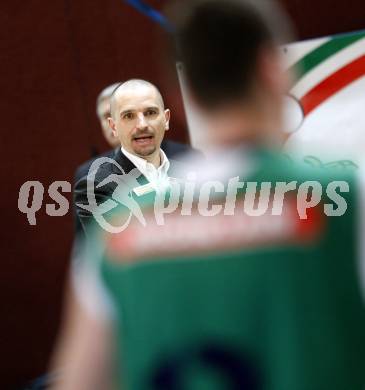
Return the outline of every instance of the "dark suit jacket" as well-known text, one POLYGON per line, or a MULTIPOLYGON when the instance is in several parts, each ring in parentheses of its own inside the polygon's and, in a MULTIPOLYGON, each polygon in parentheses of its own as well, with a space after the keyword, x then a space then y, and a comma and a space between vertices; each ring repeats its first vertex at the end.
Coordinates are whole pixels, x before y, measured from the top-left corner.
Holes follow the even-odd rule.
POLYGON ((106 157, 113 158, 119 148, 115 148, 117 149, 112 149, 97 156, 85 162, 78 167, 75 172, 74 179, 74 183, 76 184, 82 177, 87 176, 90 167, 94 161, 98 158, 102 157, 106 157))
MULTIPOLYGON (((190 147, 189 145, 169 140, 163 140, 162 145, 161 143, 161 148, 165 153, 168 159, 173 159, 179 161, 187 153, 191 153, 200 155, 200 152, 190 147)), ((120 148, 119 147, 115 149, 112 149, 89 160, 84 163, 77 168, 75 173, 74 180, 74 184, 84 176, 87 176, 90 167, 92 163, 96 158, 103 157, 108 157, 113 158, 115 154, 120 148)))
MULTIPOLYGON (((81 165, 76 172, 75 177, 76 182, 74 188, 74 201, 76 209, 76 233, 81 232, 81 225, 85 230, 93 218, 92 213, 76 205, 79 204, 88 205, 87 188, 87 176, 90 167, 95 158, 81 165)), ((105 163, 101 165, 96 173, 93 188, 96 201, 98 205, 111 198, 113 193, 117 186, 116 182, 111 182, 100 187, 96 188, 101 182, 112 174, 121 175, 123 174, 117 166, 111 163, 105 163)), ((200 152, 194 150, 189 146, 170 141, 164 141, 161 147, 166 154, 170 162, 169 174, 182 165, 175 158, 180 159, 188 152, 202 156, 200 152)), ((133 169, 137 167, 121 152, 120 148, 108 152, 102 156, 110 157, 121 166, 126 175, 133 169)), ((142 175, 137 179, 140 185, 146 184, 149 181, 142 175)))

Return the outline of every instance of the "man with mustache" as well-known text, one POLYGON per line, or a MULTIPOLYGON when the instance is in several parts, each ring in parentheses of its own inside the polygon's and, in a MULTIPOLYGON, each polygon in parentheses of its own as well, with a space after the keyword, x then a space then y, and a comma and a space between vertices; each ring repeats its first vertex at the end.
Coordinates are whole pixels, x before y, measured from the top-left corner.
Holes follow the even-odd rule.
POLYGON ((152 181, 159 177, 166 175, 169 167, 169 162, 165 154, 160 148, 165 132, 169 129, 170 109, 165 109, 162 97, 157 88, 147 81, 137 80, 129 80, 118 87, 113 93, 111 99, 111 116, 109 119, 109 124, 114 136, 119 139, 121 146, 121 153, 131 161, 152 181))
MULTIPOLYGON (((116 82, 104 88, 98 95, 96 103, 96 111, 100 124, 101 129, 104 137, 111 149, 81 164, 76 170, 74 180, 75 183, 83 177, 87 175, 92 162, 99 157, 108 157, 113 158, 115 154, 120 148, 120 142, 118 137, 114 136, 112 130, 109 125, 110 111, 110 101, 113 91, 123 83, 120 82, 116 82)), ((169 158, 173 158, 178 160, 183 157, 184 154, 190 152, 197 153, 197 151, 193 149, 187 144, 182 143, 170 140, 171 139, 164 139, 161 144, 161 147, 169 158)))
MULTIPOLYGON (((119 176, 130 173, 136 167, 141 174, 137 181, 141 185, 149 184, 151 190, 156 190, 167 182, 171 164, 177 164, 173 161, 170 161, 161 147, 165 132, 169 129, 170 109, 165 109, 163 99, 158 89, 151 83, 144 80, 132 79, 120 84, 114 90, 110 99, 110 109, 109 126, 115 139, 119 141, 121 146, 109 162, 103 163, 96 173, 93 186, 97 206, 111 198, 117 186, 116 182, 111 180, 105 181, 112 174, 119 176)), ((85 229, 93 217, 92 209, 88 206, 88 177, 84 176, 76 183, 74 193, 77 210, 77 216, 85 229)))

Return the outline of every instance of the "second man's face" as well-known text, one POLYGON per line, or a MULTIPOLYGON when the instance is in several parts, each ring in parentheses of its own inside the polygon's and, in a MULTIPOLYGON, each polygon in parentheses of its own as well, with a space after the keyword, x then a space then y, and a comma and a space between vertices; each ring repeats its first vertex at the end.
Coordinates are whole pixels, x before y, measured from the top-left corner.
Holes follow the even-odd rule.
POLYGON ((108 120, 110 116, 110 98, 106 98, 99 102, 97 112, 100 123, 102 130, 104 136, 109 145, 113 148, 120 146, 120 142, 118 138, 114 135, 111 128, 110 128, 108 120))
POLYGON ((143 86, 124 91, 116 97, 116 101, 113 118, 111 119, 110 123, 114 133, 119 139, 123 147, 129 152, 142 157, 147 157, 159 152, 160 147, 165 132, 168 128, 168 124, 170 116, 169 110, 164 110, 161 100, 155 90, 149 87, 143 86))

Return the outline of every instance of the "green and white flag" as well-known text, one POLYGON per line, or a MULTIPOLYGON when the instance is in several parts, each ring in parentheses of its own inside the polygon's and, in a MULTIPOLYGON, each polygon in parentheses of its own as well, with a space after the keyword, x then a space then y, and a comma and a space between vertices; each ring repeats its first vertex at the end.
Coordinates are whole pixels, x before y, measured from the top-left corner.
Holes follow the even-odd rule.
POLYGON ((365 31, 337 36, 317 39, 291 44, 283 48, 287 68, 295 75, 290 93, 292 98, 300 108, 301 118, 298 118, 298 108, 289 110, 297 128, 293 128, 286 145, 289 150, 293 150, 309 162, 347 167, 356 167, 362 157, 365 145, 365 31))
MULTIPOLYGON (((337 166, 341 168, 356 168, 361 160, 365 146, 365 31, 315 39, 289 44, 283 48, 284 65, 294 76, 289 94, 286 98, 287 104, 287 121, 288 139, 285 146, 289 152, 293 151, 298 156, 310 164, 322 166, 337 166)), ((178 64, 178 71, 192 143, 195 147, 204 149, 206 140, 203 136, 205 121, 192 105, 183 76, 182 67, 178 64)))

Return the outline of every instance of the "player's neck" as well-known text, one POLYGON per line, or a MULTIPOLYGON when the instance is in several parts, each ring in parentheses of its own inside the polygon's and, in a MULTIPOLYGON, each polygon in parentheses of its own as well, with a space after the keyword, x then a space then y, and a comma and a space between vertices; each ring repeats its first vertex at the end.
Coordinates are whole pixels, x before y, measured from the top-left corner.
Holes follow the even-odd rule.
POLYGON ((215 145, 230 146, 235 146, 238 144, 257 145, 261 145, 269 143, 280 143, 281 118, 275 113, 252 109, 248 107, 247 109, 232 109, 215 115, 210 124, 212 138, 211 143, 215 145))

